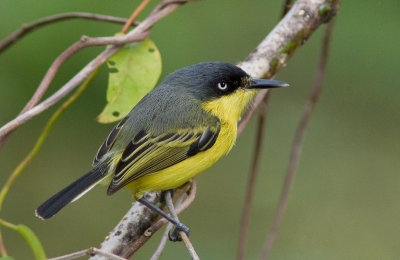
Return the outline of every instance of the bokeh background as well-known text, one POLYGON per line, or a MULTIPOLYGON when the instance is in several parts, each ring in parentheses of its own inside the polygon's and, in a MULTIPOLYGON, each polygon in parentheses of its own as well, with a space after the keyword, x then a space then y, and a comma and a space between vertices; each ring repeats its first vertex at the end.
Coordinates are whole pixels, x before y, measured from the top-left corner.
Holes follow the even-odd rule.
MULTIPOLYGON (((271 259, 398 259, 400 254, 400 121, 400 82, 399 78, 400 4, 398 0, 366 1, 343 1, 336 22, 324 90, 312 118, 306 135, 302 157, 282 227, 271 255, 271 259)), ((39 154, 13 185, 5 202, 1 217, 14 223, 22 223, 31 227, 41 239, 48 255, 55 256, 98 245, 119 220, 130 206, 131 198, 128 192, 120 192, 110 197, 106 196, 104 187, 98 187, 77 203, 68 207, 51 220, 44 222, 34 217, 34 209, 51 195, 90 169, 92 158, 112 126, 99 124, 94 120, 104 107, 107 71, 104 67, 89 88, 57 122, 39 154)), ((245 58, 275 25, 281 12, 281 1, 261 1, 222 0, 189 3, 156 25, 151 34, 161 53, 163 61, 163 76, 179 68, 202 61, 217 60, 235 63, 245 58)), ((319 55, 323 29, 320 28, 278 74, 277 78, 291 83, 292 87, 274 91, 271 100, 264 148, 251 219, 247 259, 255 259, 259 256, 263 242, 270 227, 282 185, 293 135, 311 86, 319 55)), ((236 255, 238 229, 246 182, 254 144, 255 124, 254 119, 241 136, 231 154, 217 163, 214 167, 198 177, 198 194, 195 202, 180 218, 191 227, 191 239, 202 259, 233 259, 236 255)), ((17 114, 30 97, 54 58, 82 35, 97 36, 111 35, 120 30, 122 26, 92 21, 72 20, 51 25, 34 32, 0 55, 0 124, 4 124, 17 114)), ((71 11, 82 11, 128 17, 139 1, 87 1, 77 0, 63 1, 1 0, 0 5, 0 38, 4 38, 23 24, 50 15, 71 11)), ((4 183, 8 175, 31 149, 44 124, 55 109, 54 107, 17 130, 0 151, 0 184, 4 183)), ((48 92, 53 92, 99 52, 103 49, 99 47, 81 52, 64 65, 48 92)), ((3 228, 4 240, 10 254, 18 259, 33 259, 32 253, 19 234, 3 228)), ((186 250, 181 243, 169 243, 161 259, 189 259, 186 250)), ((158 244, 160 233, 141 250, 136 259, 148 259, 158 244)), ((141 18, 152 9, 147 8, 141 18)))

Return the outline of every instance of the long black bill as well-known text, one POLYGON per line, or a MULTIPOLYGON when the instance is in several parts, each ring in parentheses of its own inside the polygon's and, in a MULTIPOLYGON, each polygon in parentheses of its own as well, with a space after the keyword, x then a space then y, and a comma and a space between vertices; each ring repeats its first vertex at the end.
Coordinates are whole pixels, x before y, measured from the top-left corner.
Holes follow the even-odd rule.
POLYGON ((247 88, 250 89, 266 89, 273 88, 288 87, 289 85, 288 83, 281 81, 265 79, 253 79, 253 80, 252 84, 247 88))

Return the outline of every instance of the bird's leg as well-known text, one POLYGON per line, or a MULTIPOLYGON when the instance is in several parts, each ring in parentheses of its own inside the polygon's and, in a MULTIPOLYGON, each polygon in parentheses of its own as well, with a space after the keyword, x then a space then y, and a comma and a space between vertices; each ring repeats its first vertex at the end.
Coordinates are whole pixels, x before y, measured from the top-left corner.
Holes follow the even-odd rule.
POLYGON ((138 199, 139 202, 160 215, 166 219, 176 227, 172 233, 173 234, 169 234, 169 239, 172 241, 181 241, 181 239, 179 235, 180 230, 184 232, 189 236, 190 229, 187 227, 182 223, 178 219, 172 203, 171 194, 168 190, 165 194, 166 203, 171 215, 171 216, 166 213, 162 210, 153 204, 149 201, 143 196, 142 198, 138 199))
POLYGON ((169 240, 172 241, 181 241, 182 239, 178 232, 182 231, 185 232, 188 237, 189 235, 189 228, 184 225, 184 224, 180 222, 176 213, 172 200, 172 198, 174 190, 171 189, 166 191, 164 196, 167 207, 170 213, 171 217, 175 219, 177 223, 181 224, 179 226, 175 224, 175 229, 171 232, 169 234, 169 240))

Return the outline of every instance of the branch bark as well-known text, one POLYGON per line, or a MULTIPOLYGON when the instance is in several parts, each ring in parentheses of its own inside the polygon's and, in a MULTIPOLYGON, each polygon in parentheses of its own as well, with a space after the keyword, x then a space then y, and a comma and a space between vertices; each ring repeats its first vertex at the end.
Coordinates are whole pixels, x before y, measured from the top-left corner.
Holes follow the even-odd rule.
MULTIPOLYGON (((323 23, 327 22, 336 15, 338 8, 338 0, 298 0, 285 16, 271 32, 244 61, 237 65, 247 72, 252 76, 256 78, 271 78, 285 65, 287 61, 296 50, 305 43, 315 30, 323 23)), ((258 106, 262 101, 268 90, 264 90, 259 93, 255 99, 252 106, 242 119, 238 128, 238 133, 241 133, 258 106)))
MULTIPOLYGON (((292 54, 304 43, 321 24, 330 20, 336 13, 338 6, 338 0, 298 0, 287 14, 272 31, 245 60, 238 65, 253 77, 258 78, 271 78, 279 69, 283 67, 292 54)), ((136 241, 131 240, 129 244, 125 243, 121 244, 120 237, 107 237, 100 248, 104 251, 109 252, 125 257, 129 257, 139 248, 137 244, 143 244, 142 238, 146 240, 151 236, 146 236, 146 232, 141 229, 131 229, 127 230, 118 228, 122 225, 129 226, 124 216, 122 221, 117 224, 113 233, 120 231, 133 237, 141 234, 141 239, 136 241), (130 254, 125 253, 119 255, 117 252, 121 247, 129 248, 123 250, 130 250, 130 254)), ((147 231, 151 230, 150 235, 151 235, 162 226, 161 222, 168 223, 163 219, 156 220, 148 217, 149 212, 143 212, 137 202, 127 214, 135 217, 131 221, 136 224, 141 219, 147 220, 141 223, 146 226, 152 226, 147 231)), ((263 91, 258 94, 253 103, 253 105, 242 119, 239 124, 238 130, 239 134, 243 131, 252 115, 264 98, 267 91, 263 91)), ((152 202, 159 203, 159 197, 158 197, 152 202)), ((90 259, 101 259, 96 257, 90 259)))

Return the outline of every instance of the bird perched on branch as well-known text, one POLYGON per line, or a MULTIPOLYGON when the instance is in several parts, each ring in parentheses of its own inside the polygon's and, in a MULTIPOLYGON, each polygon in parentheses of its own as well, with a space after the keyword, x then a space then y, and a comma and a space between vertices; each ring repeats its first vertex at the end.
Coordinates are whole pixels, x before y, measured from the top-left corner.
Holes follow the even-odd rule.
POLYGON ((211 166, 231 150, 236 140, 238 120, 251 103, 252 99, 260 89, 276 88, 288 86, 286 82, 262 79, 254 79, 241 69, 231 64, 219 62, 205 62, 178 70, 166 77, 163 82, 145 96, 130 112, 127 116, 114 127, 94 158, 92 170, 56 194, 37 208, 36 215, 43 219, 50 218, 69 203, 75 201, 100 182, 108 184, 107 194, 111 195, 123 187, 130 188, 136 200, 157 211, 175 225, 177 229, 189 233, 189 229, 177 220, 171 217, 145 199, 142 195, 148 191, 158 190, 162 191, 177 188, 198 174, 211 166))

